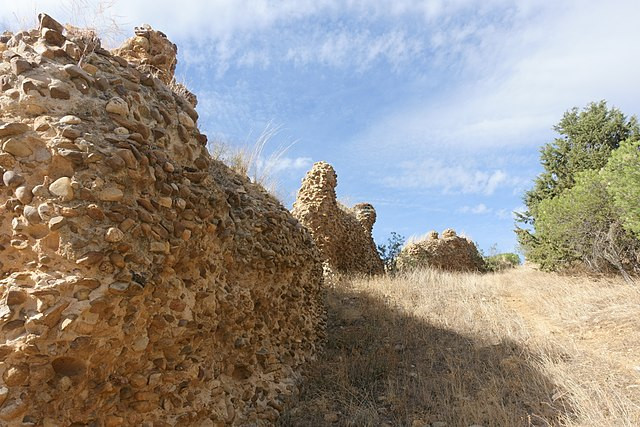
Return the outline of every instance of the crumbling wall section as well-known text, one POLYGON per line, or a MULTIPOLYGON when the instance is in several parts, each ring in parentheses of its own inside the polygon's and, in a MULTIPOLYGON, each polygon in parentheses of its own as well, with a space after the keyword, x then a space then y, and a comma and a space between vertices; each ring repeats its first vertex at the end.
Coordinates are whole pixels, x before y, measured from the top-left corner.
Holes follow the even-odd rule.
POLYGON ((405 271, 417 268, 433 268, 448 271, 474 271, 483 272, 486 268, 484 260, 471 240, 465 237, 458 236, 453 229, 445 229, 439 238, 437 231, 430 231, 424 239, 408 243, 402 250, 397 259, 398 270, 405 271))
MULTIPOLYGON (((197 129, 198 115, 189 100, 167 87, 167 78, 135 67, 122 57, 99 48, 87 52, 85 40, 65 34, 62 26, 44 14, 39 29, 0 36, 0 343, 0 425, 69 425, 128 426, 273 424, 287 395, 295 391, 298 367, 313 356, 323 333, 322 263, 310 235, 282 205, 261 188, 211 158, 206 149, 206 138, 197 129)), ((163 37, 146 28, 150 40, 163 37)))
POLYGON ((378 254, 371 234, 376 218, 375 210, 371 204, 365 203, 357 204, 351 209, 340 206, 336 199, 337 176, 332 166, 325 162, 316 162, 304 178, 292 211, 293 215, 306 227, 311 231, 315 242, 328 266, 338 272, 351 273, 378 274, 384 272, 384 266, 378 254))

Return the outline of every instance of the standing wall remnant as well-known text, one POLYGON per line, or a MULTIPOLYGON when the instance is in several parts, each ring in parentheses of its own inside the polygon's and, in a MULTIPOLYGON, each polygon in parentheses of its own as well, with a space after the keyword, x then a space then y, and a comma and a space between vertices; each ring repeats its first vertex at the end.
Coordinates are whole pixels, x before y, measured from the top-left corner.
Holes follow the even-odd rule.
POLYGON ((206 148, 206 137, 199 132, 194 100, 169 88, 177 49, 164 35, 147 27, 124 47, 135 46, 137 54, 123 57, 102 49, 90 33, 64 27, 46 15, 40 15, 40 29, 0 35, 0 347, 0 425, 61 425, 136 426, 273 424, 287 396, 295 392, 300 364, 312 358, 323 335, 322 263, 310 235, 283 206, 260 187, 211 158, 206 148), (144 62, 145 54, 174 55, 144 62))
POLYGON ((430 231, 424 239, 410 242, 401 250, 397 260, 397 266, 399 270, 404 271, 420 268, 433 268, 448 271, 475 271, 482 272, 486 270, 485 262, 472 241, 465 237, 458 236, 453 229, 445 229, 440 237, 436 231, 430 231))
POLYGON ((325 162, 317 162, 305 176, 293 207, 292 213, 303 225, 309 229, 325 261, 330 268, 338 272, 349 273, 379 274, 384 272, 384 265, 377 251, 372 236, 372 229, 376 219, 376 213, 374 207, 367 203, 360 203, 350 209, 342 206, 337 202, 335 190, 337 183, 337 176, 332 166, 325 162))

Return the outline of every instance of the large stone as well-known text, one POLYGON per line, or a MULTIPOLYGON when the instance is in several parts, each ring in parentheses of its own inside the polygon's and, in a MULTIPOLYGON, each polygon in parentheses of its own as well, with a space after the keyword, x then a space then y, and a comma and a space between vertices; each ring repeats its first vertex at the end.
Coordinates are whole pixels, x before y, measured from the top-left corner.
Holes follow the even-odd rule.
POLYGON ((57 46, 62 46, 66 40, 62 33, 58 31, 48 28, 43 28, 41 32, 42 38, 49 44, 57 46))
POLYGON ((0 137, 4 137, 8 136, 17 135, 27 132, 30 128, 28 124, 19 122, 12 122, 0 124, 0 137))
POLYGON ((110 187, 102 190, 98 195, 98 198, 103 201, 109 201, 113 202, 118 201, 122 199, 124 195, 123 191, 119 189, 114 187, 110 187))
POLYGON ((68 64, 63 67, 63 69, 69 76, 82 78, 89 83, 92 83, 96 80, 92 77, 80 67, 74 64, 68 64))
POLYGON ((16 197, 21 203, 26 204, 30 203, 33 199, 33 195, 30 188, 26 186, 20 186, 16 188, 15 193, 16 197))
POLYGON ((17 57, 11 59, 10 64, 12 72, 16 75, 20 75, 29 70, 33 68, 30 62, 24 59, 17 57))
POLYGON ((68 177, 61 177, 48 186, 49 192, 54 195, 59 197, 65 200, 69 200, 73 199, 74 193, 71 183, 71 179, 68 177))
POLYGON ((82 121, 79 117, 72 115, 67 115, 60 118, 59 123, 63 125, 74 125, 82 123, 82 121))
POLYGON ((40 31, 46 28, 54 30, 60 33, 64 32, 64 26, 54 19, 48 15, 44 13, 40 13, 38 16, 39 26, 40 31))
POLYGON ((11 187, 16 187, 21 184, 25 182, 25 180, 23 176, 19 173, 14 171, 6 171, 3 175, 3 182, 6 186, 11 187))
POLYGON ((70 88, 65 84, 61 82, 56 82, 49 85, 49 89, 51 97, 57 99, 65 99, 65 100, 70 98, 70 88))
POLYGON ((30 156, 33 152, 31 148, 26 143, 24 139, 18 138, 11 138, 4 142, 2 146, 2 150, 17 157, 26 157, 30 156))
POLYGON ((119 97, 114 97, 106 104, 106 112, 113 113, 122 116, 127 116, 129 112, 129 108, 126 101, 119 97))

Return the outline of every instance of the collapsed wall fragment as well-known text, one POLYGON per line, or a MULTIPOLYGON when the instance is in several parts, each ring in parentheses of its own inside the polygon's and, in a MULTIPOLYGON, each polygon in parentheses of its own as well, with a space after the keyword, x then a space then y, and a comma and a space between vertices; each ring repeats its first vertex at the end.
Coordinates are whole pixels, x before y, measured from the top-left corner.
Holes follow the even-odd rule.
POLYGON ((78 32, 68 32, 49 16, 40 15, 40 29, 0 35, 0 316, 0 425, 186 425, 215 426, 274 422, 287 395, 295 391, 298 366, 313 356, 323 332, 322 265, 310 235, 282 205, 261 188, 210 157, 206 149, 206 137, 198 131, 195 100, 175 93, 166 85, 173 77, 176 48, 163 34, 146 27, 121 49, 112 54, 78 32))
POLYGON ((485 271, 486 267, 484 260, 471 240, 465 237, 458 236, 453 229, 445 229, 440 237, 436 231, 429 232, 425 238, 408 243, 399 254, 397 260, 397 266, 399 270, 406 271, 411 269, 428 267, 448 271, 485 271))
POLYGON ((310 230, 323 258, 330 268, 342 273, 353 273, 376 274, 384 272, 384 265, 378 254, 372 236, 372 228, 376 219, 376 213, 374 208, 371 204, 365 203, 357 204, 351 209, 341 206, 336 199, 337 176, 332 166, 325 162, 317 162, 305 176, 293 207, 292 213, 306 227, 310 230))

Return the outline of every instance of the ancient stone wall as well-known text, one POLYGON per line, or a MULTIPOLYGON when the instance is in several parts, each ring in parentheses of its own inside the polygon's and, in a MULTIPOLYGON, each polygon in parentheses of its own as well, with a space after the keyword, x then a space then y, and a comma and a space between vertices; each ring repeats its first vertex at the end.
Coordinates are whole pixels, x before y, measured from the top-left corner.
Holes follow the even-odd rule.
POLYGON ((311 170, 306 174, 294 205, 292 213, 306 227, 311 231, 315 242, 328 266, 338 272, 376 274, 384 272, 384 266, 378 254, 371 234, 376 218, 375 210, 372 205, 365 203, 357 204, 351 209, 339 205, 336 199, 335 188, 337 184, 337 176, 332 166, 325 162, 319 162, 314 164, 311 170))
MULTIPOLYGON (((274 423, 286 396, 294 392, 298 366, 312 357, 322 333, 322 263, 309 233, 271 195, 208 156, 205 137, 197 129, 198 115, 191 102, 168 88, 169 76, 141 70, 79 35, 72 37, 55 21, 43 14, 40 29, 0 36, 0 319, 0 425, 209 426, 274 423)), ((162 34, 145 27, 149 52, 167 52, 168 41, 162 34)), ((175 57, 152 64, 172 64, 175 57)))
POLYGON ((485 262, 472 241, 465 237, 459 237, 453 229, 445 229, 439 238, 437 231, 430 231, 424 239, 408 243, 402 250, 397 259, 398 270, 405 271, 417 268, 434 268, 447 271, 485 271, 485 262))

